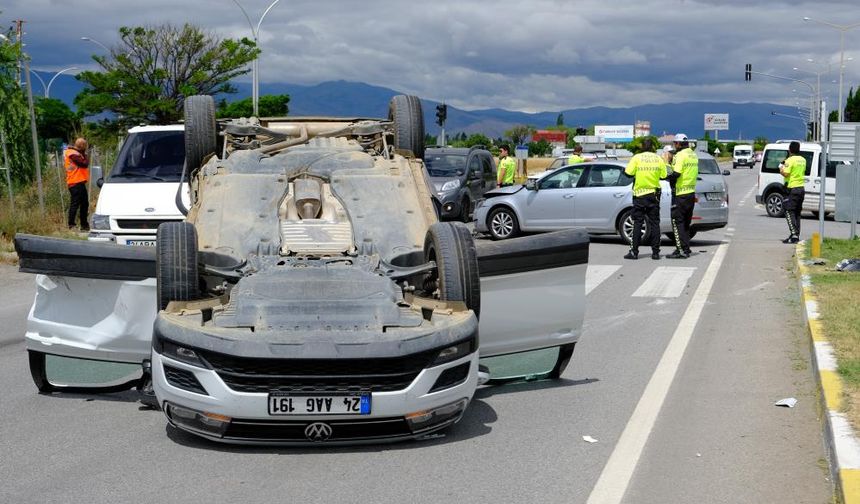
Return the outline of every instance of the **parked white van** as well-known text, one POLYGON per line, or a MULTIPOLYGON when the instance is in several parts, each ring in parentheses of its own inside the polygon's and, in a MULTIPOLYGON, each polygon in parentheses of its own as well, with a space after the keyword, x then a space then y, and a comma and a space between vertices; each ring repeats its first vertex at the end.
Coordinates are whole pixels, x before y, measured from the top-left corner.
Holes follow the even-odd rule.
MULTIPOLYGON (((781 140, 776 143, 767 144, 763 152, 758 179, 756 202, 764 205, 767 214, 772 217, 784 217, 783 200, 787 193, 784 183, 784 178, 779 172, 779 166, 788 156, 789 140, 781 140)), ((821 180, 819 173, 819 160, 821 152, 821 146, 814 143, 800 142, 800 155, 806 159, 805 188, 806 193, 801 211, 809 211, 818 217, 821 180)), ((835 189, 836 181, 835 177, 837 162, 829 162, 826 171, 826 182, 825 213, 835 213, 835 189)))
MULTIPOLYGON (((88 240, 112 242, 134 246, 155 246, 157 227, 163 222, 184 220, 184 216, 177 207, 176 197, 185 158, 184 129, 182 125, 141 126, 130 129, 111 172, 106 179, 100 179, 96 182, 101 188, 95 211, 91 219, 91 230, 88 240)), ((182 199, 187 209, 190 205, 187 184, 183 184, 182 199)))
POLYGON ((733 169, 739 166, 747 166, 751 169, 755 166, 755 156, 753 146, 746 144, 739 144, 734 146, 733 153, 733 169))

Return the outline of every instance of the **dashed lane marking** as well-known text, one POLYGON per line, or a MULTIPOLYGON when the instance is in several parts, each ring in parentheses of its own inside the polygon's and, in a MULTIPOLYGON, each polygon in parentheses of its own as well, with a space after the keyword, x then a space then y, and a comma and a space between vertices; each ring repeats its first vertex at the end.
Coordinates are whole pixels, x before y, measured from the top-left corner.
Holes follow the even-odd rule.
POLYGON ((587 268, 585 285, 586 295, 587 295, 621 268, 621 265, 593 265, 589 264, 587 268))

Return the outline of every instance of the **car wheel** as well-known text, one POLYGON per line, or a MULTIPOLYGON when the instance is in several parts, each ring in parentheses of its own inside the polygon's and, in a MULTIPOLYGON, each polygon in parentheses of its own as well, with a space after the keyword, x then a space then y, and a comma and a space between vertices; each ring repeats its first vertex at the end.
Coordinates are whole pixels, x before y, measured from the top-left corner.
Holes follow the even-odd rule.
MULTIPOLYGON (((632 210, 628 208, 619 219, 617 230, 620 236, 625 239, 628 244, 632 244, 633 226, 632 210)), ((643 239, 648 233, 648 221, 643 221, 641 236, 643 239)))
POLYGON ((734 164, 733 162, 733 169, 736 169, 737 168, 737 164, 734 164))
POLYGON ((783 195, 776 191, 772 191, 765 198, 765 208, 768 215, 772 217, 784 217, 783 195))
POLYGON ((519 232, 518 220, 515 214, 510 208, 502 206, 491 211, 487 219, 487 224, 491 237, 495 240, 507 239, 516 236, 519 232))
POLYGON ((416 96, 396 95, 391 100, 389 104, 389 120, 393 120, 395 129, 394 142, 394 148, 411 151, 416 158, 424 158, 424 128, 423 111, 421 107, 420 99, 416 96))
POLYGON ((425 262, 434 261, 437 267, 428 279, 426 290, 432 291, 433 296, 443 301, 462 301, 478 315, 480 310, 480 283, 476 248, 470 231, 460 222, 439 222, 430 226, 426 235, 424 246, 425 262))
POLYGON ((217 152, 217 136, 214 101, 211 95, 194 95, 186 98, 184 102, 184 133, 187 174, 199 168, 206 157, 217 152))
POLYGON ((28 350, 29 367, 32 379, 37 388, 40 393, 50 393, 58 390, 48 381, 46 371, 46 355, 45 353, 32 350, 28 350))
POLYGON ((156 253, 157 306, 159 310, 163 310, 172 301, 189 301, 197 298, 199 293, 197 254, 197 238, 196 231, 193 225, 187 222, 167 222, 159 225, 157 232, 156 253))

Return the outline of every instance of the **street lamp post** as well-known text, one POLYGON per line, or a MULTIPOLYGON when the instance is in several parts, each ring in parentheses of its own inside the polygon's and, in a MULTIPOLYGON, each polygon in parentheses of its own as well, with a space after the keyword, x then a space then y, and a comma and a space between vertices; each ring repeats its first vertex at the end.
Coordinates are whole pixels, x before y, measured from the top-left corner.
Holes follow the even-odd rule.
POLYGON ((57 72, 49 81, 47 87, 45 91, 45 97, 49 99, 49 94, 51 86, 55 79, 60 75, 68 71, 75 70, 79 69, 73 66, 71 67, 65 68, 57 72))
POLYGON ((109 53, 111 51, 110 50, 106 45, 102 43, 97 40, 90 37, 82 36, 81 39, 82 41, 86 41, 94 43, 102 47, 105 51, 109 53))
POLYGON ((43 87, 43 93, 46 89, 46 85, 45 82, 38 73, 31 69, 30 71, 40 82, 43 87))
POLYGON ((803 21, 810 21, 839 30, 840 34, 840 65, 838 115, 839 123, 844 121, 844 107, 842 99, 844 66, 844 33, 855 28, 860 27, 860 23, 855 23, 848 25, 841 25, 815 19, 808 17, 804 17, 803 21))
MULTIPOLYGON (((265 10, 259 19, 255 28, 247 12, 238 0, 232 0, 241 10, 249 25, 253 38, 256 47, 259 48, 259 44, 258 39, 260 27, 265 17, 269 12, 280 0, 273 0, 265 10)), ((259 87, 258 66, 258 59, 256 56, 252 63, 252 97, 253 115, 258 116, 259 87)))

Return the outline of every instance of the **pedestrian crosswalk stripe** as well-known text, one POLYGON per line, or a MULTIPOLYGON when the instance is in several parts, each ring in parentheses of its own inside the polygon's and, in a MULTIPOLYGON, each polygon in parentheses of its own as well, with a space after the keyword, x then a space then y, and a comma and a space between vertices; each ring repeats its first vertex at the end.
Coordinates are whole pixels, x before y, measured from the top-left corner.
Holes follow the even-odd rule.
POLYGON ((696 268, 694 267, 658 267, 640 286, 634 293, 632 297, 647 297, 670 298, 679 297, 683 291, 696 268))
POLYGON ((587 268, 585 284, 586 296, 619 269, 621 268, 621 265, 595 265, 589 264, 587 268))

